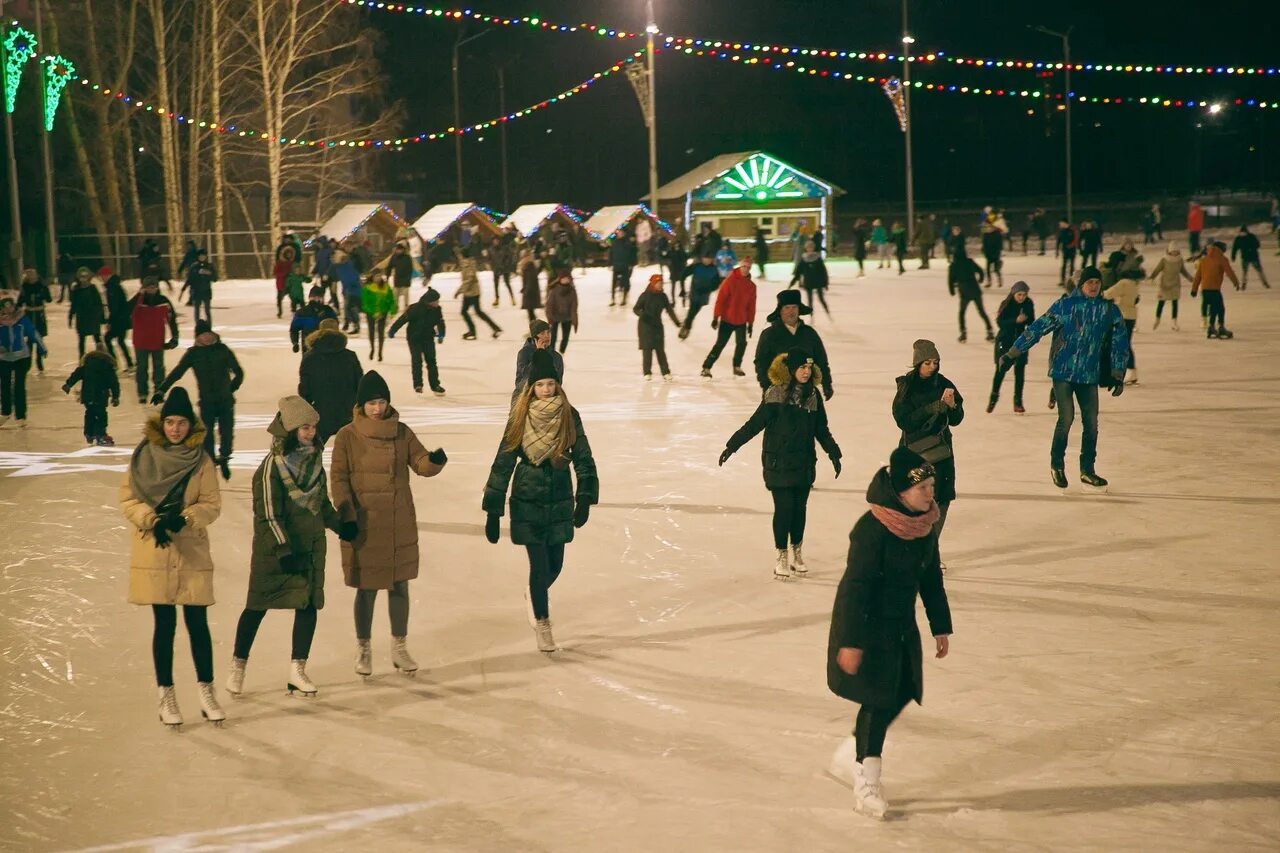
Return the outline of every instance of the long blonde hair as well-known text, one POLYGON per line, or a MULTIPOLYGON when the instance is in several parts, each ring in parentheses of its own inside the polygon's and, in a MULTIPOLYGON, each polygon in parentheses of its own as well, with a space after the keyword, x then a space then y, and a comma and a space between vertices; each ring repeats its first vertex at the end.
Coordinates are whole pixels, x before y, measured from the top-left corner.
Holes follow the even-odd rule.
MULTIPOLYGON (((510 452, 519 448, 522 444, 531 405, 535 398, 534 384, 530 383, 518 397, 512 407, 507 426, 504 432, 503 449, 510 452)), ((557 394, 562 398, 563 404, 560 411, 556 442, 550 459, 563 458, 576 441, 577 436, 572 413, 572 407, 562 387, 557 381, 557 394)))

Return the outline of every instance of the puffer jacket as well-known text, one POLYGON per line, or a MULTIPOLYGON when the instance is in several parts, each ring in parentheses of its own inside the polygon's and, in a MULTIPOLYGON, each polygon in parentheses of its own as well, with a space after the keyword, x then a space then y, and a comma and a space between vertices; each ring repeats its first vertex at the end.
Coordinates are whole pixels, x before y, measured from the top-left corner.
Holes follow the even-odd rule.
POLYGON ((358 407, 353 410, 351 423, 339 430, 334 441, 331 468, 331 492, 333 503, 344 521, 356 521, 360 531, 355 541, 341 543, 345 585, 361 589, 389 589, 397 582, 415 579, 420 571, 417 520, 409 476, 410 472, 427 478, 437 475, 445 466, 431 463, 428 452, 411 429, 399 422, 398 412, 392 407, 382 420, 372 420, 358 407))
POLYGON ((545 312, 547 321, 552 324, 566 322, 570 322, 574 331, 578 330, 578 297, 576 289, 572 282, 563 283, 556 279, 548 284, 545 302, 545 312))
POLYGON ((9 323, 0 322, 0 361, 19 361, 31 358, 33 349, 46 357, 48 353, 31 317, 20 308, 9 323))
POLYGON ((96 286, 91 283, 77 283, 71 289, 69 299, 70 303, 69 320, 73 320, 78 333, 84 335, 100 333, 101 328, 105 321, 105 309, 102 297, 96 286))
MULTIPOLYGON (((326 555, 326 529, 338 532, 342 520, 329 499, 325 475, 321 474, 322 487, 325 492, 318 515, 291 499, 277 462, 278 455, 273 451, 268 453, 254 475, 252 485, 253 515, 254 520, 249 585, 246 607, 257 610, 323 608, 326 555), (285 572, 280 561, 284 555, 292 555, 297 572, 285 572)), ((268 431, 279 439, 286 435, 278 415, 268 431)))
MULTIPOLYGON (((923 701, 923 652, 916 617, 916 596, 923 600, 931 636, 950 635, 953 629, 939 558, 936 532, 913 540, 898 538, 869 510, 858 519, 851 532, 846 569, 835 595, 828 643, 827 680, 831 693, 851 701, 876 706, 890 706, 901 694, 904 668, 912 680, 910 695, 917 702, 923 701), (840 648, 862 649, 863 659, 856 675, 847 675, 836 663, 840 648)), ((910 515, 893 490, 886 467, 878 470, 866 492, 867 502, 910 515)))
POLYGON ((386 284, 378 285, 371 283, 364 286, 361 292, 361 310, 369 317, 384 317, 393 316, 397 313, 396 296, 394 290, 386 284))
MULTIPOLYGON (((964 417, 963 398, 954 383, 937 371, 927 379, 919 377, 918 368, 896 379, 897 389, 892 406, 892 415, 901 432, 900 445, 905 446, 932 435, 938 435, 954 454, 954 446, 951 428, 960 424, 964 417), (942 393, 948 388, 953 389, 956 405, 954 409, 941 402, 942 393)), ((956 473, 954 456, 935 463, 935 500, 940 503, 948 503, 956 498, 956 473)))
POLYGON ((1191 282, 1193 278, 1187 268, 1186 263, 1178 249, 1175 247, 1170 249, 1162 259, 1157 263, 1150 276, 1158 285, 1158 299, 1162 301, 1178 300, 1181 296, 1181 278, 1191 282))
MULTIPOLYGON (((152 532, 158 517, 153 508, 135 496, 128 471, 119 489, 119 502, 125 517, 132 526, 130 556, 129 603, 141 605, 155 604, 208 606, 215 603, 213 585, 213 566, 207 529, 219 516, 222 505, 214 461, 206 455, 187 483, 183 496, 182 516, 187 520, 182 530, 171 535, 171 543, 165 547, 159 547, 152 532)), ((165 441, 160 417, 156 413, 144 425, 144 441, 162 445, 165 441)), ((205 438, 205 426, 197 419, 183 444, 189 447, 199 447, 205 438)))
POLYGON ((1117 282, 1103 292, 1103 298, 1116 304, 1125 320, 1137 320, 1137 304, 1139 300, 1139 284, 1137 280, 1130 278, 1119 278, 1117 282))
POLYGON ((348 349, 347 336, 337 329, 320 329, 306 337, 307 352, 300 363, 298 394, 309 402, 320 415, 318 430, 322 440, 326 440, 351 421, 351 413, 355 405, 359 382, 364 372, 355 353, 348 349))
POLYGON ((1081 288, 1059 299, 1042 315, 1033 322, 1014 343, 1012 348, 1020 354, 1026 352, 1046 334, 1061 331, 1055 338, 1050 357, 1049 375, 1055 380, 1083 384, 1099 384, 1102 348, 1109 331, 1111 335, 1111 362, 1109 366, 1112 375, 1124 372, 1129 350, 1129 335, 1119 309, 1100 297, 1087 298, 1081 288))
POLYGON ((1193 293, 1198 289, 1220 291, 1224 278, 1229 278, 1235 286, 1239 289, 1239 281, 1224 253, 1215 245, 1211 244, 1205 251, 1197 267, 1193 281, 1193 293))
POLYGON ((765 391, 762 401, 747 422, 728 439, 726 449, 736 452, 760 432, 764 432, 761 457, 764 483, 770 489, 810 486, 816 481, 817 458, 815 441, 833 461, 840 459, 842 454, 829 429, 827 414, 820 390, 823 381, 822 370, 815 364, 807 395, 801 400, 795 394, 803 389, 793 385, 785 353, 775 357, 769 369, 770 387, 765 391))
POLYGON ((80 382, 80 401, 85 406, 104 406, 113 401, 118 404, 120 396, 120 387, 114 359, 107 352, 96 350, 86 352, 79 365, 69 376, 64 386, 67 390, 80 382))
POLYGON ((574 471, 571 475, 568 464, 545 461, 536 466, 531 464, 521 448, 510 450, 500 443, 484 489, 481 507, 486 514, 503 516, 510 485, 511 541, 518 545, 538 544, 545 545, 567 544, 573 541, 575 530, 573 522, 574 509, 577 504, 595 505, 599 499, 599 482, 593 455, 577 409, 571 411, 577 439, 566 453, 574 471))

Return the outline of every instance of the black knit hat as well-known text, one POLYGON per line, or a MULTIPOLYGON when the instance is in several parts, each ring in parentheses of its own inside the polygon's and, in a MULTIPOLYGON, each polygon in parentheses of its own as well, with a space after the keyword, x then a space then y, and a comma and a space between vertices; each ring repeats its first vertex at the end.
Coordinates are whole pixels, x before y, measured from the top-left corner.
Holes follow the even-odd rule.
POLYGON ((206 319, 202 318, 195 323, 194 334, 197 337, 201 335, 212 331, 211 323, 206 319))
POLYGON ((196 421, 196 416, 187 390, 181 386, 177 386, 171 389, 164 403, 160 413, 161 419, 173 416, 183 417, 190 423, 194 425, 196 421))
POLYGON ((384 380, 377 371, 369 371, 363 375, 358 386, 357 403, 362 406, 369 401, 377 399, 385 400, 390 404, 391 397, 389 388, 384 380))
POLYGON ((789 350, 786 354, 786 363, 788 371, 793 375, 797 369, 806 364, 813 365, 815 364, 812 354, 800 347, 796 347, 789 350))
POLYGON ((890 481, 895 492, 900 493, 909 489, 923 481, 935 476, 934 466, 926 461, 921 455, 904 446, 900 446, 891 453, 889 468, 890 481))
POLYGON ((326 289, 318 285, 313 285, 310 289, 308 294, 309 298, 314 298, 319 297, 323 298, 326 294, 326 289))
POLYGON ((536 318, 530 322, 529 331, 529 336, 531 339, 536 338, 542 333, 550 330, 550 324, 545 320, 541 318, 536 318))
POLYGON ((1100 272, 1097 267, 1089 266, 1081 269, 1078 281, 1081 286, 1086 282, 1095 279, 1100 281, 1102 277, 1100 272))
POLYGON ((537 349, 532 353, 528 381, 530 387, 539 380, 552 379, 559 381, 559 376, 555 368, 554 359, 549 350, 537 349))

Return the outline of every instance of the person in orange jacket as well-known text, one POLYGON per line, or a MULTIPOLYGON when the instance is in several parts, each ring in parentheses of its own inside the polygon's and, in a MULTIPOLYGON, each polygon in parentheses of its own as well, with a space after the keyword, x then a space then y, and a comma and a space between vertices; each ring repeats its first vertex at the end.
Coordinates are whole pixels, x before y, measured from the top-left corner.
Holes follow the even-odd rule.
POLYGON ((752 335, 756 306, 757 287, 751 277, 753 258, 745 254, 737 266, 725 279, 718 291, 713 311, 712 326, 717 330, 717 339, 704 361, 701 373, 701 377, 712 378, 711 370, 732 335, 736 337, 733 358, 734 375, 740 377, 746 375, 742 368, 748 337, 752 335))
POLYGON ((1225 307, 1221 291, 1224 277, 1231 280, 1236 289, 1240 288, 1239 281, 1223 251, 1224 247, 1217 243, 1209 243, 1198 265, 1192 284, 1191 295, 1194 299, 1198 291, 1203 290, 1203 304, 1208 320, 1207 338, 1230 339, 1234 334, 1225 328, 1225 307))

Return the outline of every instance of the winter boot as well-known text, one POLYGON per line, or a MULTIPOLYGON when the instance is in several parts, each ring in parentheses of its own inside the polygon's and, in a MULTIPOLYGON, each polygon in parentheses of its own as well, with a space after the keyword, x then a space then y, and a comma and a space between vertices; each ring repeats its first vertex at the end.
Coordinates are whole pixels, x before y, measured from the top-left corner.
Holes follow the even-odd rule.
POLYGON ((199 690, 202 717, 216 726, 221 726, 227 717, 217 701, 213 682, 199 682, 198 686, 199 690))
POLYGON ((651 382, 653 378, 651 373, 647 373, 643 375, 644 381, 649 382, 651 382))
POLYGON ((663 374, 663 381, 669 383, 673 382, 674 378, 671 373, 663 374))
POLYGON ((307 659, 295 659, 291 661, 290 675, 287 684, 287 693, 292 694, 296 691, 305 697, 312 697, 316 695, 317 689, 315 685, 309 678, 305 670, 307 659))
POLYGON ((409 654, 406 647, 406 637, 393 637, 391 650, 392 662, 395 669, 406 674, 412 674, 417 671, 418 665, 409 654))
POLYGON ((781 548, 776 551, 776 560, 773 572, 774 580, 790 580, 792 577, 788 556, 788 548, 781 548))
POLYGON ((799 577, 803 577, 807 575, 807 567, 803 560, 802 551, 802 543, 793 543, 791 547, 792 554, 791 565, 791 570, 793 574, 799 577))
POLYGON ((828 773, 838 781, 856 790, 858 774, 858 763, 856 759, 857 749, 855 736, 850 735, 843 739, 833 754, 828 767, 828 773))
POLYGON ((1026 410, 1021 401, 1015 401, 1014 404, 1013 410, 1015 414, 1025 414, 1026 410))
POLYGON ((998 394, 992 393, 989 397, 988 404, 986 408, 986 413, 992 413, 996 407, 998 400, 998 394))
POLYGON ((1060 489, 1066 489, 1068 486, 1068 481, 1065 474, 1065 470, 1060 467, 1054 467, 1050 469, 1053 485, 1060 489))
POLYGON ((883 794, 880 781, 882 761, 880 757, 866 757, 857 766, 855 793, 857 800, 858 810, 875 819, 884 819, 888 806, 883 794))
MULTIPOLYGON (((1230 339, 1234 338, 1234 333, 1222 326, 1219 326, 1218 333, 1217 337, 1221 340, 1230 339)), ((19 425, 24 425, 26 421, 18 421, 19 425)))
POLYGON ((733 373, 735 377, 745 377, 746 375, 745 371, 741 367, 740 365, 735 365, 733 369, 733 373))
POLYGON ((357 653, 355 665, 355 672, 359 675, 364 676, 368 676, 372 674, 372 662, 371 641, 367 639, 357 639, 357 653))
POLYGON ((178 706, 175 690, 172 686, 159 688, 159 717, 161 722, 167 726, 178 727, 182 725, 184 721, 178 706))
POLYGON ((432 393, 436 396, 445 396, 446 391, 443 386, 436 386, 432 388, 432 393))
POLYGON ((1081 472, 1081 482, 1092 487, 1099 488, 1104 488, 1108 486, 1108 481, 1090 470, 1081 472))
POLYGON ((1214 326, 1211 325, 1207 327, 1207 339, 1215 339, 1219 337, 1217 330, 1214 326))
POLYGON ((540 619, 535 622, 534 627, 538 650, 545 653, 557 652, 559 648, 554 639, 552 633, 552 627, 549 619, 540 619))
POLYGON ((235 657, 232 658, 231 671, 228 676, 225 688, 230 695, 238 697, 243 691, 243 687, 247 663, 247 659, 235 657))

